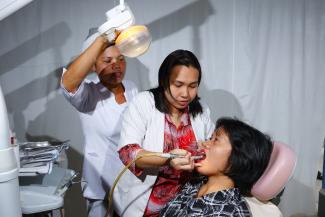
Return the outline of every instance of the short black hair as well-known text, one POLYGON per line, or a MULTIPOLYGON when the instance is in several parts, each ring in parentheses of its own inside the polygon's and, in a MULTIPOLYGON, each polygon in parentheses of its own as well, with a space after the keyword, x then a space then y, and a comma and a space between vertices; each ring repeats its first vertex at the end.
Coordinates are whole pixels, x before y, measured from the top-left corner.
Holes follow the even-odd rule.
POLYGON ((265 170, 269 162, 273 148, 273 144, 269 136, 263 133, 251 126, 237 119, 224 117, 217 120, 216 129, 222 128, 228 137, 232 147, 231 154, 229 158, 229 167, 225 174, 233 180, 235 184, 235 187, 239 188, 242 195, 250 196, 251 189, 254 184, 261 176, 265 170))
MULTIPOLYGON (((153 93, 155 101, 155 106, 160 112, 165 113, 170 113, 169 109, 168 102, 164 94, 165 89, 170 92, 170 78, 172 73, 172 69, 176 66, 181 65, 189 67, 190 66, 198 70, 199 73, 198 82, 200 85, 201 77, 201 67, 199 62, 197 58, 191 51, 178 49, 174 51, 167 56, 162 63, 159 69, 158 78, 158 87, 148 90, 153 93)), ((202 113, 202 107, 199 101, 200 97, 199 99, 198 94, 189 105, 189 112, 194 118, 197 114, 202 113)))

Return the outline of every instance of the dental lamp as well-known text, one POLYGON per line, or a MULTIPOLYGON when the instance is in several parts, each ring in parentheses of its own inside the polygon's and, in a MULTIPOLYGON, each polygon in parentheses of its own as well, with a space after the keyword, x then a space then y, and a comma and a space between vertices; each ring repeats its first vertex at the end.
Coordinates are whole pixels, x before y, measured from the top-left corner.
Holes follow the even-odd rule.
POLYGON ((135 19, 132 12, 129 7, 125 5, 124 0, 120 0, 120 4, 106 12, 107 21, 98 28, 98 32, 102 35, 106 36, 110 44, 111 43, 115 43, 115 44, 122 54, 128 57, 136 57, 142 55, 148 48, 151 42, 151 36, 148 30, 145 26, 138 25, 134 25, 135 19))

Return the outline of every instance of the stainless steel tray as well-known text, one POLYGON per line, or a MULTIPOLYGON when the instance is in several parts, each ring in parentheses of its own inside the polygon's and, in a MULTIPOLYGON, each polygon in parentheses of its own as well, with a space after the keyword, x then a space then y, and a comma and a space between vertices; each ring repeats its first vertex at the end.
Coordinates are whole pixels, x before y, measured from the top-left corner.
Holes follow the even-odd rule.
POLYGON ((51 146, 49 142, 47 141, 42 141, 40 142, 31 142, 19 143, 19 148, 20 150, 29 151, 37 149, 49 147, 51 146))
POLYGON ((33 142, 29 142, 19 143, 19 147, 20 151, 24 152, 39 151, 51 150, 56 149, 60 152, 64 149, 68 149, 69 147, 69 143, 68 145, 69 140, 67 140, 62 142, 56 141, 52 142, 46 141, 33 142))

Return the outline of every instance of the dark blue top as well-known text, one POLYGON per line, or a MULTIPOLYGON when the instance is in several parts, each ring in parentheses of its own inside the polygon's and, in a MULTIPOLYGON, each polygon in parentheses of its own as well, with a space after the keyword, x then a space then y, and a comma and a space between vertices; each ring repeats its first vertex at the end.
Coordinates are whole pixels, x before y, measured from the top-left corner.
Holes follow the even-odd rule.
POLYGON ((206 181, 208 179, 200 178, 201 179, 196 178, 195 180, 192 180, 186 184, 180 193, 161 210, 160 215, 162 217, 198 217, 202 216, 207 217, 221 216, 226 217, 226 216, 241 217, 247 217, 251 216, 249 209, 244 199, 241 195, 238 188, 233 188, 216 192, 210 193, 198 198, 197 195, 200 188, 206 181))

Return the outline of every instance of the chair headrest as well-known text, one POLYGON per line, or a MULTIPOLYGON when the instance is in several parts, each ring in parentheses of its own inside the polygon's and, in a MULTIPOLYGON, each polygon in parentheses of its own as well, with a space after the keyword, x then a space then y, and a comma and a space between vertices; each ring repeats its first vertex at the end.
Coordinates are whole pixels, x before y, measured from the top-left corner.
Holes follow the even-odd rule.
POLYGON ((294 171, 296 164, 296 156, 293 150, 288 146, 280 142, 274 142, 273 147, 272 153, 267 167, 263 174, 254 185, 251 191, 251 194, 258 199, 262 201, 267 201, 273 198, 282 191, 288 181, 291 177, 294 171))

